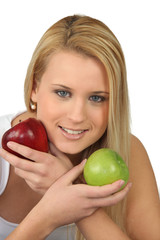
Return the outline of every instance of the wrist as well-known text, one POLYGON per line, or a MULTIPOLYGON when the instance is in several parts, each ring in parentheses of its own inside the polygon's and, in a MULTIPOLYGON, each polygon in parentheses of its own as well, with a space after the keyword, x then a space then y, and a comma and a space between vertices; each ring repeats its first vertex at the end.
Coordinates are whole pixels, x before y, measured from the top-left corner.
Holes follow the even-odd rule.
MULTIPOLYGON (((44 239, 53 231, 56 229, 56 225, 54 225, 53 219, 47 211, 47 209, 45 209, 45 205, 44 207, 43 203, 41 207, 41 200, 30 213, 27 217, 26 221, 28 221, 30 225, 33 230, 33 232, 31 230, 32 234, 35 230, 36 229, 36 235, 35 240, 39 240, 44 239)), ((33 239, 32 237, 31 239, 33 239)))

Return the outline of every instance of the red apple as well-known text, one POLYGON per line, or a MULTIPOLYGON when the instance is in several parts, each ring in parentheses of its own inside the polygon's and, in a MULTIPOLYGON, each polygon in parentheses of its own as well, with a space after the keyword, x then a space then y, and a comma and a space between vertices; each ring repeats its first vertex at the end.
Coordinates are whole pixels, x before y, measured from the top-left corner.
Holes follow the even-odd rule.
POLYGON ((7 142, 12 141, 16 142, 23 145, 30 147, 30 148, 44 152, 48 152, 48 141, 47 134, 45 128, 41 122, 41 121, 38 120, 34 118, 28 118, 28 119, 21 122, 16 125, 5 132, 2 138, 2 147, 9 152, 19 157, 25 158, 23 156, 13 151, 9 148, 7 146, 7 142))

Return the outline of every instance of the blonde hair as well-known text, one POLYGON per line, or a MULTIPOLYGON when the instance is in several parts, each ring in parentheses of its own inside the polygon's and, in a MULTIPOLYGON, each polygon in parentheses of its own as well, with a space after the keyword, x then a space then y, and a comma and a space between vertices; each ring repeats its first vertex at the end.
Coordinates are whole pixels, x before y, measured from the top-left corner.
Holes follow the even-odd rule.
MULTIPOLYGON (((25 81, 25 101, 28 111, 32 111, 30 107, 31 95, 32 90, 36 81, 40 81, 51 55, 55 52, 60 50, 75 51, 79 53, 99 59, 103 64, 106 70, 108 76, 110 92, 109 107, 109 116, 107 129, 103 136, 93 145, 84 151, 84 156, 87 157, 98 148, 103 147, 107 147, 113 149, 121 155, 127 164, 129 160, 130 138, 130 121, 128 91, 126 76, 126 69, 124 56, 120 45, 117 39, 110 29, 105 24, 98 20, 87 16, 74 15, 62 19, 49 28, 42 37, 37 46, 34 52, 30 63, 28 69, 25 81)), ((115 206, 107 207, 106 210, 110 217, 124 230, 125 199, 115 206)), ((80 233, 76 239, 83 239, 80 233)))

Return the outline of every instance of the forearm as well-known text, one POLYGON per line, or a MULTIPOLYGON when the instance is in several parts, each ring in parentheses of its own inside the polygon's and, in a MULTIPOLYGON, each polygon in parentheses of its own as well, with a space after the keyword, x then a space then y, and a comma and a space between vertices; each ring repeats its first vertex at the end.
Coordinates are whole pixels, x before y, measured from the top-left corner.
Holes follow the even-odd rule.
POLYGON ((89 240, 131 240, 115 223, 111 220, 103 210, 104 209, 99 209, 92 215, 76 223, 76 224, 78 228, 86 239, 89 240))
POLYGON ((43 240, 48 236, 50 232, 54 230, 54 227, 50 225, 48 219, 45 218, 45 216, 41 210, 39 206, 36 206, 26 217, 19 225, 6 239, 7 240, 14 240, 12 239, 21 240, 26 240, 30 239, 35 240, 43 240))

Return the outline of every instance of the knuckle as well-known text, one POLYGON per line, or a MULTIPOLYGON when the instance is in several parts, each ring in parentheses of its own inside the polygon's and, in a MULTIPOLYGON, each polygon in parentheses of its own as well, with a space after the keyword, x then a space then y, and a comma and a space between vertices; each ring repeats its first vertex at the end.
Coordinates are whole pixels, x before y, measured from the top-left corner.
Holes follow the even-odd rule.
POLYGON ((114 199, 109 197, 109 198, 103 200, 103 199, 96 203, 98 204, 95 206, 99 207, 103 207, 112 206, 116 204, 118 202, 114 199))
POLYGON ((28 167, 25 160, 17 159, 17 162, 15 163, 15 167, 17 167, 25 171, 28 170, 28 167))
POLYGON ((41 187, 38 185, 32 182, 27 182, 27 183, 31 189, 35 191, 36 192, 42 192, 42 187, 41 187))
POLYGON ((89 195, 90 197, 91 192, 89 186, 88 188, 88 184, 84 189, 82 185, 82 191, 84 195, 88 197, 89 195))
POLYGON ((15 156, 16 157, 12 158, 14 160, 14 164, 13 164, 15 168, 19 168, 23 169, 24 167, 24 161, 19 158, 15 156))
POLYGON ((41 191, 42 189, 46 189, 47 187, 47 185, 43 183, 45 182, 41 179, 43 178, 37 177, 36 177, 32 183, 32 185, 35 191, 41 191))
POLYGON ((49 168, 48 170, 49 167, 44 166, 40 168, 39 169, 39 176, 41 176, 43 178, 47 177, 49 174, 49 168))
POLYGON ((41 170, 39 175, 43 178, 49 177, 48 176, 48 172, 44 170, 41 170))
POLYGON ((118 182, 113 182, 115 183, 109 184, 105 187, 107 187, 106 190, 106 195, 109 195, 114 194, 120 189, 120 185, 118 184, 116 183, 118 182))
POLYGON ((85 212, 86 216, 88 216, 92 215, 95 210, 93 209, 95 208, 88 208, 85 212))
POLYGON ((94 203, 93 199, 86 199, 85 204, 84 202, 84 207, 86 210, 87 211, 92 211, 90 210, 94 207, 94 203))
POLYGON ((120 193, 116 193, 112 196, 113 197, 109 199, 109 203, 110 205, 114 205, 121 201, 125 196, 125 194, 123 194, 119 192, 120 193))
POLYGON ((15 158, 14 161, 14 167, 17 168, 19 167, 19 162, 17 158, 15 158))
POLYGON ((32 159, 33 155, 33 150, 29 148, 28 148, 26 152, 26 154, 24 151, 25 156, 29 158, 30 159, 32 159))
POLYGON ((111 206, 115 205, 122 199, 117 198, 112 198, 114 199, 109 199, 108 203, 110 207, 111 206))
POLYGON ((19 171, 19 170, 16 166, 14 169, 15 174, 18 175, 19 171))
POLYGON ((113 182, 115 183, 110 184, 111 191, 116 192, 120 187, 119 183, 118 185, 117 182, 113 182))
POLYGON ((51 154, 49 154, 45 152, 44 152, 36 151, 36 154, 38 152, 39 155, 38 156, 42 162, 43 162, 45 158, 45 162, 48 164, 52 161, 53 161, 51 154))
POLYGON ((36 177, 34 181, 35 186, 39 188, 40 187, 42 183, 40 178, 38 177, 36 177))

